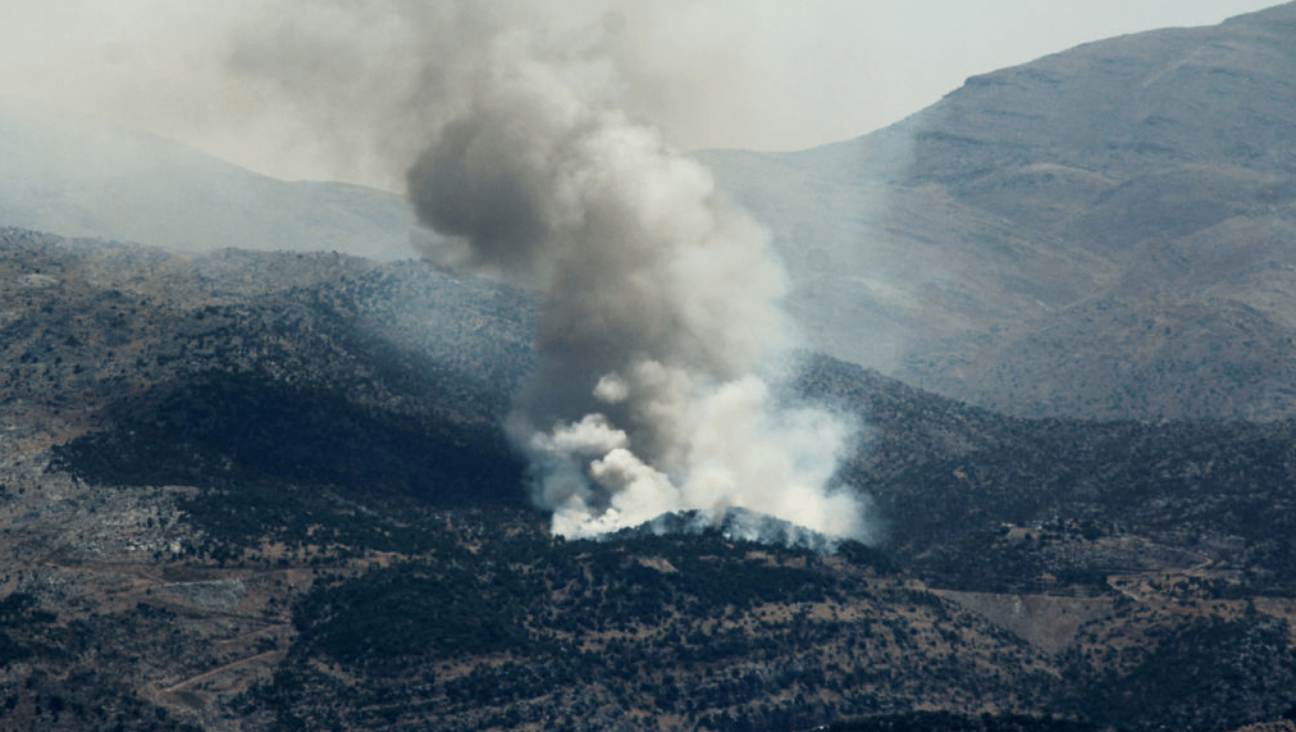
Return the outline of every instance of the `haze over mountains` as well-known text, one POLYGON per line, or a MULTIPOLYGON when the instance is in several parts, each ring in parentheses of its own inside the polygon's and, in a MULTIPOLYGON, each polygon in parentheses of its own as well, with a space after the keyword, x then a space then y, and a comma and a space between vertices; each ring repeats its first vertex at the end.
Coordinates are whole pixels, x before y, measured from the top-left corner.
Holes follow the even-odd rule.
POLYGON ((232 247, 262 250, 337 251, 384 260, 413 256, 408 240, 415 219, 402 200, 388 193, 346 184, 323 182, 288 182, 266 177, 210 156, 195 148, 22 100, 0 97, 0 161, 6 174, 0 177, 0 219, 7 225, 28 227, 70 236, 92 236, 192 252, 232 247))
MULTIPOLYGON (((850 141, 786 155, 721 150, 699 153, 720 182, 770 228, 796 287, 789 303, 812 347, 938 392, 1014 414, 1095 417, 1275 419, 1295 415, 1296 257, 1287 245, 1296 233, 1296 92, 1296 5, 1286 4, 1213 27, 1165 30, 1101 41, 972 79, 944 100, 899 124, 850 141)), ((154 138, 10 101, 0 106, 0 160, 24 175, 6 177, 0 199, 6 222, 70 235, 93 235, 195 250, 224 246, 339 251, 387 259, 408 256, 412 217, 398 197, 349 185, 276 182, 154 138)))
POLYGON ((792 303, 817 347, 946 394, 1014 413, 1089 416, 1276 418, 1293 415, 1292 328, 1296 323, 1293 240, 1296 191, 1296 5, 1287 4, 1208 28, 1164 30, 1093 43, 1019 66, 974 77, 939 103, 897 125, 855 140, 786 156, 721 151, 704 155, 722 183, 773 226, 798 288, 792 303))

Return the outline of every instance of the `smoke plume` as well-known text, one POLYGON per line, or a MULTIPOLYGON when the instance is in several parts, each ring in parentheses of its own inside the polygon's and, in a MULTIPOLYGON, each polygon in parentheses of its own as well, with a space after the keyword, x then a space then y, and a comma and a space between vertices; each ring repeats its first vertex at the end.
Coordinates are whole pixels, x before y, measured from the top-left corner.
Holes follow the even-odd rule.
POLYGON ((673 147, 632 111, 635 76, 615 53, 617 38, 629 32, 625 15, 612 9, 595 24, 563 23, 537 15, 537 7, 514 2, 366 3, 364 12, 340 0, 332 7, 355 22, 390 26, 397 44, 373 48, 382 66, 355 55, 355 42, 302 35, 300 18, 291 29, 265 30, 239 48, 233 61, 311 103, 328 80, 315 77, 333 67, 347 94, 365 91, 362 68, 375 75, 390 67, 408 86, 403 95, 375 80, 376 103, 364 108, 394 155, 408 154, 407 191, 421 221, 441 236, 431 239, 424 254, 437 265, 488 274, 532 290, 537 300, 537 370, 517 399, 507 428, 532 462, 536 504, 553 511, 553 529, 566 536, 591 536, 639 524, 668 512, 693 511, 718 523, 732 508, 768 514, 832 536, 867 538, 860 498, 830 481, 853 433, 848 422, 825 411, 789 402, 771 379, 769 364, 795 343, 792 327, 778 305, 787 285, 762 227, 716 191, 708 170, 673 147), (417 49, 407 58, 391 58, 393 48, 417 49))

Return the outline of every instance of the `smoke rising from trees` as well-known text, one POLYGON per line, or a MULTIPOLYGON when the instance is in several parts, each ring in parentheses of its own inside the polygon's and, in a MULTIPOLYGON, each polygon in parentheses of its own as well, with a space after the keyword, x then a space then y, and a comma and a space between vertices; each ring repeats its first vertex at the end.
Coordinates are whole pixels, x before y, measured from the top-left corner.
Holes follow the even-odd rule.
POLYGON ((538 5, 514 2, 336 2, 249 33, 235 49, 232 66, 316 108, 325 127, 330 114, 362 115, 386 153, 408 165, 407 192, 421 221, 439 234, 425 246, 426 257, 441 266, 488 274, 530 289, 536 296, 538 369, 516 401, 508 430, 534 467, 533 498, 554 513, 554 531, 569 536, 594 535, 638 524, 670 511, 696 510, 718 522, 731 507, 773 515, 833 536, 868 538, 859 496, 830 482, 853 434, 853 425, 833 414, 779 398, 767 365, 796 342, 789 320, 777 305, 787 284, 762 227, 716 191, 708 170, 678 151, 635 115, 635 72, 615 50, 628 32, 624 14, 608 6, 595 24, 542 16, 538 5), (396 46, 363 42, 375 26, 396 46))

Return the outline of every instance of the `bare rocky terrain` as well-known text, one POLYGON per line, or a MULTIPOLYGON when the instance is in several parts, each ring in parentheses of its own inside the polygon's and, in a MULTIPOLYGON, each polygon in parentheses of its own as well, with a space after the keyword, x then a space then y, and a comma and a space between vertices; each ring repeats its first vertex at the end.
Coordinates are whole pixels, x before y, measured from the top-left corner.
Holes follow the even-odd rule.
POLYGON ((484 282, 458 280, 413 262, 384 264, 332 255, 219 252, 199 257, 9 229, 1 233, 0 287, 4 287, 0 551, 7 559, 0 596, 0 727, 18 729, 798 729, 849 719, 928 729, 971 723, 1021 729, 1226 729, 1259 722, 1279 727, 1296 706, 1296 563, 1292 562, 1293 424, 1090 422, 1009 418, 939 397, 828 357, 806 356, 795 390, 862 416, 870 427, 842 478, 870 496, 887 538, 877 547, 843 543, 832 553, 738 541, 721 531, 629 532, 603 542, 561 542, 526 503, 522 466, 498 431, 510 394, 529 366, 529 307, 524 296, 484 282))

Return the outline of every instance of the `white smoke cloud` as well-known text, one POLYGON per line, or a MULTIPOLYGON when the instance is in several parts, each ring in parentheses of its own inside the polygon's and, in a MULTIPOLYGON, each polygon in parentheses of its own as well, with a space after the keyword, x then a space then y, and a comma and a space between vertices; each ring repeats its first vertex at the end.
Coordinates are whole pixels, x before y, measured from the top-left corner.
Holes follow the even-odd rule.
POLYGON ((831 481, 852 436, 851 425, 832 414, 775 397, 764 366, 796 343, 792 326, 778 304, 788 285, 763 227, 717 192, 709 171, 674 147, 637 113, 636 74, 616 51, 627 31, 625 15, 614 7, 590 24, 546 17, 536 5, 508 0, 423 2, 331 0, 320 19, 295 17, 288 26, 262 25, 238 44, 232 64, 328 115, 338 104, 320 96, 337 89, 395 159, 407 160, 407 192, 421 221, 440 235, 425 254, 438 265, 495 275, 536 293, 539 367, 516 402, 508 428, 534 465, 533 499, 553 514, 553 530, 567 536, 592 536, 640 524, 667 512, 692 511, 717 524, 735 508, 774 516, 832 536, 868 538, 860 497, 831 481), (346 28, 375 28, 395 45, 346 44, 346 28), (401 81, 368 81, 368 76, 385 73, 401 81))

